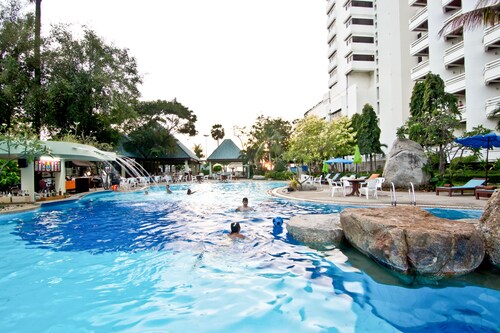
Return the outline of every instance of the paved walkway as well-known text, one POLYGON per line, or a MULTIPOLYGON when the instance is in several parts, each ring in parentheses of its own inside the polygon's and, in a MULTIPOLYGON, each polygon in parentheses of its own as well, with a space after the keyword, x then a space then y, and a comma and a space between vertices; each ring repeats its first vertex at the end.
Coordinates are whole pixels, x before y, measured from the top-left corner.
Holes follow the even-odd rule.
MULTIPOLYGON (((335 197, 331 197, 328 185, 323 185, 314 191, 298 191, 288 192, 286 188, 279 188, 272 191, 273 195, 284 198, 314 202, 355 205, 386 206, 391 206, 391 199, 390 192, 386 191, 378 192, 378 199, 371 197, 367 200, 366 197, 349 196, 345 197, 341 194, 337 193, 335 197)), ((461 208, 464 209, 484 209, 488 200, 485 198, 476 199, 474 195, 470 194, 463 195, 455 194, 451 197, 446 194, 442 193, 438 196, 433 192, 416 192, 416 206, 425 207, 461 208)), ((396 192, 397 205, 410 205, 410 197, 408 191, 396 192)))

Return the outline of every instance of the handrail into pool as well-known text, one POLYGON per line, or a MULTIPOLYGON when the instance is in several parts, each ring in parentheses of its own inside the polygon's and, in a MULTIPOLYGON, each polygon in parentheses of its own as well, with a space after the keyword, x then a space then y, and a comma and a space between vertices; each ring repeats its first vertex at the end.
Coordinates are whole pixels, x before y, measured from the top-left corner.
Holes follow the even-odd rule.
POLYGON ((392 206, 396 206, 397 204, 397 200, 395 187, 393 182, 391 182, 390 192, 391 196, 391 204, 392 206))

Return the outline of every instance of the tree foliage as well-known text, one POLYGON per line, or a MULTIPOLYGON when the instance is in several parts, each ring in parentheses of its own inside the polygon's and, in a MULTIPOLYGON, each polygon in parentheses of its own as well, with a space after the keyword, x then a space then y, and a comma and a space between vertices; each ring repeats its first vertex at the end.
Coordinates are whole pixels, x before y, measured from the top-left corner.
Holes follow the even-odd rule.
POLYGON ((365 104, 362 110, 361 116, 360 114, 358 119, 354 117, 357 124, 357 141, 361 154, 369 156, 370 162, 370 170, 374 171, 373 170, 373 158, 375 154, 383 154, 381 147, 380 138, 381 131, 378 125, 378 118, 373 108, 370 104, 365 104))
POLYGON ((200 159, 206 156, 204 154, 203 152, 203 149, 201 144, 195 144, 192 149, 193 149, 194 154, 200 159))
POLYGON ((90 29, 84 27, 82 39, 75 39, 67 26, 59 25, 52 30, 47 52, 44 53, 47 110, 44 116, 44 124, 51 135, 66 134, 78 122, 81 136, 89 136, 92 132, 99 141, 115 143, 120 139, 119 133, 120 127, 126 119, 135 118, 134 106, 139 95, 137 85, 142 82, 137 70, 136 60, 128 54, 128 50, 118 48, 112 45, 108 45, 90 29))
POLYGON ((471 11, 465 12, 446 23, 439 32, 440 36, 449 31, 453 31, 459 28, 463 28, 467 30, 471 30, 483 26, 492 26, 496 24, 500 24, 500 0, 478 0, 475 9, 471 11))
POLYGON ((211 135, 213 139, 217 141, 217 145, 219 146, 219 140, 221 140, 224 138, 225 134, 224 129, 221 124, 214 124, 212 127, 211 131, 211 135))
POLYGON ((329 122, 314 116, 309 116, 298 121, 292 135, 290 143, 290 147, 287 153, 289 159, 299 163, 309 164, 313 162, 318 163, 328 158, 349 155, 354 152, 355 137, 355 133, 351 125, 351 121, 346 117, 341 117, 329 122))
POLYGON ((41 155, 48 155, 50 152, 43 143, 43 142, 39 140, 37 136, 26 124, 20 123, 15 123, 10 127, 3 126, 0 132, 0 150, 9 157, 0 166, 0 171, 9 164, 9 162, 15 159, 26 159, 30 164, 37 157, 41 155))
POLYGON ((454 136, 453 132, 460 125, 460 113, 457 106, 457 98, 453 95, 445 92, 445 87, 444 82, 439 75, 429 74, 423 82, 417 82, 414 87, 410 105, 410 116, 406 123, 398 131, 398 136, 408 135, 409 139, 417 142, 428 150, 436 149, 440 158, 440 174, 443 175, 446 161, 445 146, 453 142, 454 136))
POLYGON ((283 153, 287 150, 292 126, 289 122, 280 118, 273 118, 260 115, 252 126, 248 135, 248 139, 244 152, 244 156, 247 162, 254 165, 258 165, 260 161, 270 162, 272 164, 277 167, 274 169, 283 169, 284 162, 282 158, 283 153))
POLYGON ((196 135, 195 123, 197 119, 196 115, 190 110, 175 100, 169 101, 158 100, 154 101, 139 102, 136 109, 136 117, 128 121, 123 127, 128 136, 128 140, 124 145, 127 150, 134 152, 138 152, 146 158, 152 158, 161 156, 172 152, 176 145, 174 135, 178 133, 183 134, 187 134, 191 136, 196 135))
POLYGON ((34 96, 33 91, 34 61, 33 44, 34 32, 33 28, 34 24, 34 17, 30 14, 25 16, 21 16, 19 2, 12 1, 7 5, 0 7, 0 123, 6 124, 8 129, 16 118, 19 121, 33 121, 29 113, 32 109, 32 103, 34 96))

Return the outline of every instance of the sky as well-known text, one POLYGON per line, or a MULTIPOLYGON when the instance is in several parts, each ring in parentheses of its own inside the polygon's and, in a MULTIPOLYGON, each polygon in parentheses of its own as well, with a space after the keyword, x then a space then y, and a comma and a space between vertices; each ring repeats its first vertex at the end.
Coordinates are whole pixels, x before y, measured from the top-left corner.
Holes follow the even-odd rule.
POLYGON ((108 43, 129 50, 129 54, 137 58, 138 68, 143 77, 143 83, 140 87, 141 100, 169 100, 176 99, 195 113, 198 119, 196 126, 199 134, 195 137, 177 136, 190 150, 197 143, 210 154, 218 144, 209 135, 213 124, 222 124, 226 135, 241 147, 241 143, 233 134, 233 126, 246 126, 248 130, 259 115, 282 118, 290 121, 303 117, 304 113, 318 103, 328 88, 326 28, 326 1, 322 0, 145 0, 141 1, 121 0, 42 0, 42 34, 48 33, 52 23, 70 23, 76 29, 83 25, 92 29, 108 43))

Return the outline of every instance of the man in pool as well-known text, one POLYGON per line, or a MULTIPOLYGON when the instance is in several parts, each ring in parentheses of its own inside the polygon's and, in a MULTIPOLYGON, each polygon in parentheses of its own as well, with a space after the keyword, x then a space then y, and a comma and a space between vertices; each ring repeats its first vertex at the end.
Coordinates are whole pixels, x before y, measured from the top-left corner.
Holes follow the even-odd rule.
POLYGON ((231 238, 238 238, 242 239, 246 237, 240 233, 241 228, 239 223, 238 222, 234 222, 232 223, 231 224, 231 231, 229 235, 227 235, 231 238))
POLYGON ((170 188, 170 186, 168 183, 166 186, 166 192, 169 194, 173 193, 172 192, 170 188))
POLYGON ((196 192, 197 191, 193 191, 190 189, 187 190, 187 195, 190 195, 196 192))
POLYGON ((235 210, 240 212, 243 211, 253 211, 254 209, 248 206, 248 198, 244 197, 242 201, 242 206, 240 206, 235 210))

